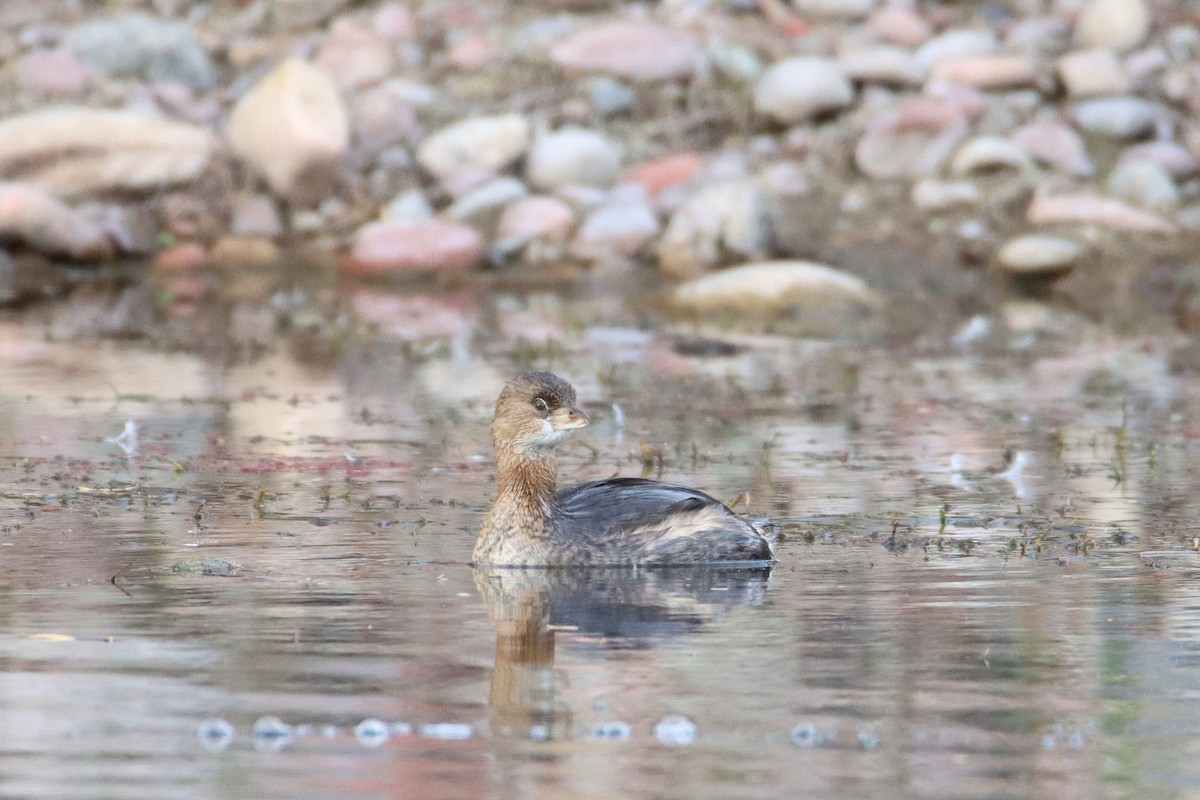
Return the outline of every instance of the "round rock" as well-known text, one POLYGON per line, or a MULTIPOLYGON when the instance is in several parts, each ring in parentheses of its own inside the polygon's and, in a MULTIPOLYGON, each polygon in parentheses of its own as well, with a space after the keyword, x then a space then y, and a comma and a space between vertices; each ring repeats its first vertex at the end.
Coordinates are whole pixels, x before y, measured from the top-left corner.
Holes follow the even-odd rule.
POLYGON ((1170 173, 1162 166, 1153 162, 1132 160, 1119 162, 1109 174, 1106 183, 1107 192, 1113 196, 1143 207, 1172 208, 1180 203, 1180 193, 1170 173))
POLYGON ((528 121, 522 114, 513 114, 479 117, 462 120, 439 130, 425 139, 417 150, 417 160, 425 170, 436 177, 467 171, 497 172, 509 166, 524 154, 529 142, 530 128, 528 121))
POLYGON ((833 61, 814 57, 796 57, 781 61, 769 67, 756 84, 754 92, 754 107, 757 112, 783 124, 794 124, 824 113, 846 107, 854 101, 854 90, 849 80, 833 61))
POLYGON ((572 36, 553 47, 550 53, 551 60, 568 71, 599 72, 638 81, 653 81, 683 78, 693 73, 702 56, 701 48, 695 36, 687 31, 630 20, 611 22, 572 36))
POLYGON ((881 303, 877 294, 860 279, 827 266, 807 261, 773 261, 753 263, 721 271, 678 286, 673 298, 678 306, 696 311, 731 310, 752 313, 770 313, 799 308, 824 308, 830 305, 856 305, 874 307, 881 303))
POLYGON ((1160 115, 1160 108, 1152 102, 1136 97, 1127 96, 1091 100, 1080 102, 1074 105, 1072 113, 1079 126, 1089 132, 1119 139, 1133 139, 1146 136, 1152 132, 1160 115))
POLYGON ((529 153, 526 176, 534 186, 544 190, 551 190, 567 186, 609 187, 615 182, 621 167, 621 152, 619 147, 599 132, 575 127, 568 127, 537 137, 529 153))
POLYGON ((1076 23, 1075 37, 1081 44, 1091 47, 1102 47, 1124 50, 1134 47, 1146 37, 1150 26, 1150 15, 1144 0, 1091 0, 1083 5, 1076 23))
POLYGON ((370 275, 394 272, 430 272, 464 270, 478 265, 484 260, 485 252, 483 239, 474 228, 458 223, 436 220, 415 223, 391 220, 370 223, 359 230, 349 252, 341 264, 342 271, 349 274, 370 275))
POLYGON ((1015 278, 1058 278, 1070 272, 1078 262, 1083 252, 1082 246, 1072 240, 1058 237, 1038 235, 1026 235, 1011 240, 1001 247, 996 256, 997 267, 1003 272, 1015 278))

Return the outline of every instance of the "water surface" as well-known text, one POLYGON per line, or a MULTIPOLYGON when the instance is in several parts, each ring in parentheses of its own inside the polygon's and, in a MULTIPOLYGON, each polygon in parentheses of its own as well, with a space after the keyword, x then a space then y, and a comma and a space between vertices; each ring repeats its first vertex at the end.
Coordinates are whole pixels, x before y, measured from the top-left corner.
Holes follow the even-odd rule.
POLYGON ((0 400, 0 557, 4 566, 0 685, 2 794, 15 797, 678 797, 1191 797, 1200 793, 1200 577, 1195 392, 1142 343, 1114 341, 1031 353, 901 355, 871 348, 762 341, 747 351, 675 349, 696 368, 686 375, 655 367, 660 341, 635 329, 587 329, 564 351, 541 351, 531 362, 572 377, 596 423, 561 449, 563 482, 639 474, 696 485, 778 525, 784 536, 773 571, 476 572, 465 563, 495 480, 486 426, 502 378, 531 358, 450 350, 416 357, 363 347, 322 368, 277 352, 234 366, 131 344, 41 343, 9 325, 0 400), (136 450, 119 437, 128 419, 138 426, 136 450))

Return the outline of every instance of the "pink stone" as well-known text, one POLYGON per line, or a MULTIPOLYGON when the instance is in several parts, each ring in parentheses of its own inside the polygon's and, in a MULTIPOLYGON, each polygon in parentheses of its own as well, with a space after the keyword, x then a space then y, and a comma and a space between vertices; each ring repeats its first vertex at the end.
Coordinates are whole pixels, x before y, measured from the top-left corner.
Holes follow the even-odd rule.
POLYGON ((38 50, 30 53, 21 58, 18 64, 17 75, 20 86, 29 91, 46 95, 56 95, 80 93, 94 86, 98 79, 97 73, 67 50, 38 50))
POLYGON ((388 84, 361 92, 354 98, 352 110, 353 129, 357 148, 373 155, 394 144, 409 142, 416 138, 419 128, 416 109, 406 96, 388 84))
POLYGON ((1035 83, 1037 76, 1036 66, 1030 58, 1018 55, 978 55, 948 58, 940 61, 933 67, 930 76, 931 81, 963 84, 981 89, 1005 89, 1030 86, 1035 83))
POLYGON ((670 188, 681 185, 691 180, 697 173, 703 164, 703 159, 698 153, 688 151, 666 155, 635 166, 628 170, 623 177, 621 183, 636 183, 644 188, 648 197, 654 199, 670 188))
POLYGON ((1104 198, 1085 192, 1079 192, 1033 198, 1027 210, 1028 221, 1033 224, 1088 223, 1114 229, 1134 232, 1171 233, 1176 230, 1175 225, 1158 214, 1140 210, 1114 199, 1104 198))
POLYGON ((469 33, 455 43, 448 51, 449 60, 456 67, 464 71, 477 71, 486 66, 495 59, 499 48, 495 39, 486 33, 481 31, 469 33))
POLYGON ((1119 159, 1120 163, 1135 162, 1148 162, 1160 166, 1175 178, 1186 178, 1195 175, 1200 169, 1196 159, 1188 149, 1179 143, 1168 141, 1154 141, 1132 146, 1122 152, 1119 159))
POLYGON ((545 196, 531 196, 517 200, 506 207, 497 225, 496 239, 500 241, 512 240, 523 241, 536 239, 561 242, 566 240, 575 224, 575 215, 570 206, 557 198, 545 196))
POLYGON ((374 16, 372 25, 375 32, 388 41, 396 42, 411 39, 416 31, 416 25, 412 12, 407 6, 396 3, 385 3, 378 10, 374 16))
POLYGON ((637 21, 615 21, 598 26, 574 35, 554 46, 550 53, 551 60, 565 70, 579 72, 600 72, 641 81, 667 80, 684 77, 693 73, 701 56, 701 50, 695 36, 687 31, 637 21))
POLYGON ((348 20, 338 20, 332 27, 329 37, 321 48, 314 63, 327 73, 340 88, 347 89, 357 88, 376 82, 387 76, 391 70, 394 60, 391 44, 373 30, 348 20))
POLYGON ((1068 174, 1080 177, 1089 177, 1095 174, 1095 168, 1088 155, 1081 137, 1071 128, 1063 124, 1052 122, 1036 122, 1022 127, 1014 132, 1011 138, 1037 160, 1056 168, 1068 174))
POLYGON ((349 251, 339 265, 344 274, 369 275, 393 272, 432 272, 466 270, 481 264, 485 257, 484 241, 478 231, 468 225, 440 220, 417 222, 386 220, 369 224, 359 230, 349 251))
POLYGON ((968 131, 967 116, 958 106, 935 98, 918 96, 903 99, 893 111, 878 118, 858 141, 855 148, 855 163, 864 174, 879 179, 927 177, 938 171, 968 131))
POLYGON ((906 47, 917 47, 929 39, 932 34, 932 29, 928 22, 913 10, 897 6, 887 6, 873 13, 866 22, 869 30, 882 40, 906 47))
POLYGON ((65 204, 41 187, 29 184, 0 182, 0 239, 19 239, 40 252, 52 255, 65 255, 78 260, 102 260, 112 257, 114 250, 113 243, 104 225, 92 219, 86 214, 65 204))

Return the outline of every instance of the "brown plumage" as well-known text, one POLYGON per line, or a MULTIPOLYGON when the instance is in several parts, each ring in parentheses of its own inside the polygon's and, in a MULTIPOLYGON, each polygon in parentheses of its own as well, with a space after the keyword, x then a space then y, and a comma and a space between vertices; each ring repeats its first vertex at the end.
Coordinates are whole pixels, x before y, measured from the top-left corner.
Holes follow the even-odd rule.
POLYGON ((495 503, 485 519, 473 552, 473 563, 503 566, 596 566, 634 564, 657 566, 717 564, 763 567, 773 561, 773 542, 758 528, 734 514, 715 498, 693 489, 655 481, 625 478, 591 482, 556 492, 557 463, 553 448, 574 429, 588 425, 588 417, 577 407, 575 390, 566 380, 547 372, 525 372, 506 385, 500 395, 491 427, 498 465, 498 488, 495 503))

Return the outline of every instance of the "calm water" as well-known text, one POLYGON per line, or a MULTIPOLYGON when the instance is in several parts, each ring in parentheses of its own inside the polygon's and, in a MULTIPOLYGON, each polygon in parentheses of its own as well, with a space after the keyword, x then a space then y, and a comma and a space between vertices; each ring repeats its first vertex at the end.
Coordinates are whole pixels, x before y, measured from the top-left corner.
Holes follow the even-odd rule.
POLYGON ((772 572, 475 573, 465 562, 495 479, 486 429, 492 399, 513 361, 449 353, 406 360, 383 349, 347 353, 336 368, 308 368, 281 354, 231 369, 126 345, 73 346, 38 343, 13 324, 0 333, 0 547, 4 624, 0 639, 0 792, 11 797, 789 798, 793 797, 1134 798, 1200 797, 1200 588, 1197 393, 1142 342, 1117 342, 983 358, 950 353, 929 356, 763 341, 738 355, 654 354, 663 344, 636 331, 590 330, 558 358, 534 360, 573 379, 597 423, 561 448, 563 482, 641 473, 696 485, 778 523, 785 537, 772 572), (138 425, 137 449, 126 456, 116 439, 129 419, 138 425), (684 360, 698 373, 669 377, 684 360))

